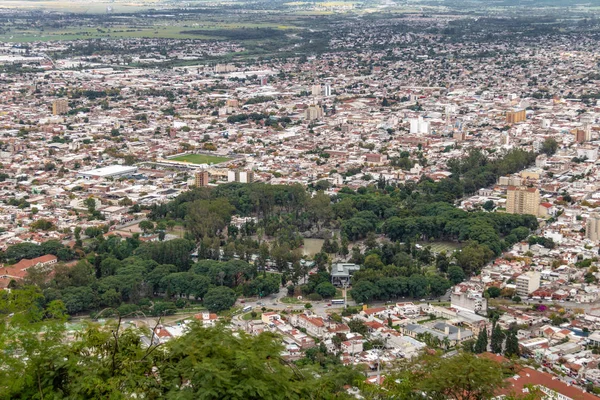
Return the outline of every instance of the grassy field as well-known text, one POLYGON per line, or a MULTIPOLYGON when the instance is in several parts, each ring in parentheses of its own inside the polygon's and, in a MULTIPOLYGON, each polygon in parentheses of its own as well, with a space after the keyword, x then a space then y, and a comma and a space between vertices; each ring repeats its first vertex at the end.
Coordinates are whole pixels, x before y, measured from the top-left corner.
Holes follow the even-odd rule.
POLYGON ((304 303, 295 297, 287 297, 287 296, 280 299, 281 303, 288 304, 299 304, 304 303))
POLYGON ((206 155, 202 154, 190 154, 188 155, 180 156, 168 159, 170 160, 195 164, 216 164, 224 162, 230 159, 225 157, 206 155))

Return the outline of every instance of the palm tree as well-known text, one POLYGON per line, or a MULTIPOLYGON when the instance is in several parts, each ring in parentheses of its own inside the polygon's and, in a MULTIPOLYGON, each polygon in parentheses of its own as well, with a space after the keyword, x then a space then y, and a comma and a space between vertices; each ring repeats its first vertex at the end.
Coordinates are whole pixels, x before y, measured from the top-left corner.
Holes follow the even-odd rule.
POLYGON ((450 341, 448 337, 446 335, 442 341, 442 343, 445 349, 449 349, 450 345, 450 341))

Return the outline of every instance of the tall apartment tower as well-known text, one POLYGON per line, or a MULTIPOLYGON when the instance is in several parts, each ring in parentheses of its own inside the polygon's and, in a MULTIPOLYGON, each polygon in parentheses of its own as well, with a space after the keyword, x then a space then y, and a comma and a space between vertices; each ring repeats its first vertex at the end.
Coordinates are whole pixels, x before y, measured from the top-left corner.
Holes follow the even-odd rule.
POLYGON ((410 129, 410 133, 413 134, 430 134, 431 130, 430 123, 422 118, 422 116, 417 117, 419 118, 411 118, 409 119, 410 129))
POLYGON ((508 111, 506 115, 506 122, 510 124, 521 122, 526 120, 526 110, 523 109, 519 110, 508 111))
POLYGON ((313 104, 308 107, 305 111, 305 119, 309 121, 317 120, 323 118, 324 112, 323 114, 323 109, 321 106, 313 104))
POLYGON ((228 182, 250 183, 254 182, 254 172, 250 170, 244 171, 235 170, 235 171, 230 170, 229 172, 228 170, 228 182))
POLYGON ((575 141, 578 143, 582 143, 586 142, 591 141, 591 130, 588 126, 584 129, 577 129, 573 131, 575 137, 575 141))
POLYGON ((203 187, 208 186, 209 180, 209 175, 208 171, 201 171, 196 173, 195 178, 195 186, 198 187, 203 187))
POLYGON ((322 91, 321 85, 320 84, 316 84, 311 86, 311 94, 314 96, 320 96, 322 91))
POLYGON ((540 194, 538 189, 521 186, 508 186, 507 195, 506 212, 512 214, 530 214, 536 216, 538 215, 540 200, 540 194))
POLYGON ((52 106, 52 114, 55 115, 60 115, 67 114, 69 110, 68 101, 65 99, 58 99, 53 101, 52 106))
POLYGON ((585 237, 590 240, 596 242, 600 241, 600 213, 591 213, 587 219, 586 226, 585 237))
POLYGON ((327 97, 331 96, 331 85, 327 84, 326 83, 323 87, 323 96, 327 97))

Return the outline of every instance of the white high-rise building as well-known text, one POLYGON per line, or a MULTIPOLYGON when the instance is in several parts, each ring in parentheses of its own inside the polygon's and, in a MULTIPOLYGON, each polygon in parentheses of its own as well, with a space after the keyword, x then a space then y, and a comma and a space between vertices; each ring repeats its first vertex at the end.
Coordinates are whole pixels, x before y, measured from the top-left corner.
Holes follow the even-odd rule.
POLYGON ((422 120, 424 119, 420 116, 417 118, 413 118, 409 119, 410 127, 410 133, 413 134, 429 134, 430 132, 430 126, 429 122, 422 120))
POLYGON ((331 86, 328 84, 327 84, 323 86, 323 96, 327 97, 331 96, 331 86))
POLYGON ((250 183, 254 182, 254 172, 250 170, 229 170, 228 173, 228 182, 250 183))

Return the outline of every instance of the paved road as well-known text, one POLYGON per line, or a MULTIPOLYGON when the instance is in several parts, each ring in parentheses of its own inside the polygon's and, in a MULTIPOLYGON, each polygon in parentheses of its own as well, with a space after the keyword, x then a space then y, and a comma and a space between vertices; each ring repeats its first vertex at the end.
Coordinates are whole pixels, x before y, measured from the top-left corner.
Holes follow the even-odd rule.
POLYGON ((567 301, 561 302, 557 301, 535 300, 526 300, 522 303, 528 305, 539 304, 552 305, 556 305, 562 308, 569 309, 574 310, 572 309, 578 308, 582 309, 586 312, 591 310, 591 309, 600 307, 600 302, 586 303, 569 302, 567 301))
MULTIPOLYGON (((305 310, 305 303, 291 304, 281 302, 281 299, 287 296, 287 288, 282 287, 278 293, 266 296, 260 299, 242 299, 237 303, 241 306, 250 306, 257 309, 264 307, 270 309, 281 311, 286 310, 305 310)), ((329 306, 330 301, 326 300, 321 301, 309 301, 312 305, 311 311, 317 314, 325 314, 328 310, 335 309, 341 310, 342 306, 339 305, 329 306)), ((348 306, 356 306, 355 302, 349 299, 348 302, 348 306)))
MULTIPOLYGON (((256 309, 264 308, 282 311, 285 310, 305 310, 304 302, 296 304, 281 303, 281 299, 287 296, 287 288, 282 287, 278 293, 267 296, 261 299, 242 299, 238 301, 238 305, 243 306, 250 306, 256 309)), ((323 315, 335 309, 339 312, 343 309, 343 305, 335 305, 329 306, 331 300, 324 300, 322 301, 309 301, 312 305, 311 311, 319 315, 323 315)), ((447 293, 439 298, 429 300, 423 299, 418 299, 404 298, 396 300, 396 302, 416 302, 414 303, 430 302, 434 304, 440 302, 448 302, 450 299, 450 290, 447 293)), ((371 302, 368 307, 377 307, 389 305, 389 302, 371 302)), ((347 304, 348 307, 354 307, 358 304, 348 297, 347 304)))

